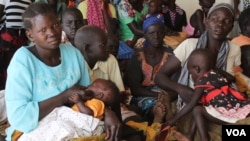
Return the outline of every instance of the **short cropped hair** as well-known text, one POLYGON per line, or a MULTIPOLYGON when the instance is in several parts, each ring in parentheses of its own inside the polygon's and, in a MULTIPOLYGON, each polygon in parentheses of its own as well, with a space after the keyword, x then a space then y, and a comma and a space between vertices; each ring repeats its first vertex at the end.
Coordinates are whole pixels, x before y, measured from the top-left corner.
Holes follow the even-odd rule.
POLYGON ((75 35, 75 37, 74 41, 75 45, 78 49, 82 50, 82 47, 84 47, 84 48, 89 45, 92 44, 93 40, 92 41, 93 36, 101 34, 99 35, 105 35, 105 36, 107 35, 104 30, 98 27, 99 26, 90 25, 86 25, 81 27, 77 30, 77 31, 75 35))
POLYGON ((109 91, 109 96, 111 97, 111 101, 107 102, 109 103, 104 103, 107 104, 109 106, 114 106, 117 102, 120 103, 120 91, 116 84, 112 81, 110 80, 99 78, 97 79, 93 82, 98 81, 102 81, 103 84, 104 82, 105 88, 104 92, 105 91, 109 91))
POLYGON ((25 29, 29 29, 33 27, 32 26, 31 19, 38 15, 51 14, 55 14, 56 16, 56 12, 50 4, 43 2, 35 2, 28 6, 28 7, 25 11, 22 16, 25 29))
POLYGON ((70 8, 68 8, 64 11, 62 15, 62 19, 64 19, 65 15, 69 13, 74 13, 82 17, 82 21, 83 20, 83 16, 80 10, 74 7, 70 8))

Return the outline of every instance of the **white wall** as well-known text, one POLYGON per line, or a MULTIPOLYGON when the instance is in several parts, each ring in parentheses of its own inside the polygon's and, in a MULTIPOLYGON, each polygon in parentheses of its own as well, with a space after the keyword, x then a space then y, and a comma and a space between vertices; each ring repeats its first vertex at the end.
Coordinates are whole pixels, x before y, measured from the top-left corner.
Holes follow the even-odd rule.
MULTIPOLYGON (((189 18, 195 11, 195 10, 200 8, 199 4, 199 0, 176 0, 177 5, 178 5, 183 9, 186 11, 187 16, 188 20, 189 18)), ((215 0, 216 2, 214 3, 222 3, 220 2, 228 3, 232 3, 230 2, 234 0, 215 0)))
POLYGON ((183 9, 184 9, 187 15, 188 20, 190 16, 194 13, 196 9, 200 8, 199 3, 199 1, 197 0, 176 0, 176 4, 179 6, 183 9))

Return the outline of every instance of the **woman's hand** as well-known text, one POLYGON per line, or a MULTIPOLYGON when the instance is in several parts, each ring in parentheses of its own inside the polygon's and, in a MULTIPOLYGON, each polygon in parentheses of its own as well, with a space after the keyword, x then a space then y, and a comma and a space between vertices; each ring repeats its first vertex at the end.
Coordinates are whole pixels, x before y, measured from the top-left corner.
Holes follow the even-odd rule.
POLYGON ((105 140, 116 141, 120 141, 121 139, 121 129, 122 125, 118 118, 116 116, 114 112, 108 108, 105 108, 105 116, 104 121, 105 125, 106 135, 105 140))
POLYGON ((39 120, 40 120, 47 115, 55 108, 63 105, 72 104, 69 99, 72 95, 82 93, 82 92, 84 88, 84 86, 74 86, 64 91, 60 94, 56 96, 50 98, 43 101, 39 102, 39 120))
POLYGON ((185 103, 189 103, 190 102, 194 92, 193 89, 187 86, 179 85, 178 90, 178 95, 183 99, 185 103))

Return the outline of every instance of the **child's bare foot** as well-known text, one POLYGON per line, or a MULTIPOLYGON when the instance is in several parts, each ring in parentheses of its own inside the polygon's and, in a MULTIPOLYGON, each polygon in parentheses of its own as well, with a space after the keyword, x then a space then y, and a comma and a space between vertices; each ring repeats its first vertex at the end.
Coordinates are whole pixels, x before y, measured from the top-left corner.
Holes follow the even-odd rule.
POLYGON ((171 101, 167 93, 161 92, 158 94, 158 98, 157 101, 164 104, 165 106, 166 103, 171 101))
POLYGON ((190 139, 186 136, 178 131, 174 130, 173 131, 173 135, 176 139, 178 141, 190 141, 190 139))
POLYGON ((173 117, 173 114, 171 106, 171 100, 168 94, 166 93, 162 93, 164 92, 158 94, 158 100, 157 101, 163 104, 164 104, 164 105, 166 109, 166 119, 167 121, 173 117))
POLYGON ((164 115, 165 117, 166 111, 165 107, 162 103, 158 102, 157 102, 155 106, 153 108, 154 118, 153 122, 157 122, 161 123, 163 119, 164 115))

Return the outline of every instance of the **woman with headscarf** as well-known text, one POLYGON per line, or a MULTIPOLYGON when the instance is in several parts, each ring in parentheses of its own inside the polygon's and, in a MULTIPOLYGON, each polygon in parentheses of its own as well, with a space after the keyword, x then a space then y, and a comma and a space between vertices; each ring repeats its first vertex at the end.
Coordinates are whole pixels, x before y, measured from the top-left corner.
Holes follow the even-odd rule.
MULTIPOLYGON (((144 45, 141 49, 136 52, 128 64, 126 72, 124 77, 125 81, 125 85, 127 85, 130 89, 133 97, 131 102, 137 106, 142 110, 142 116, 151 119, 152 117, 151 112, 152 108, 156 103, 158 98, 162 96, 162 90, 158 88, 154 81, 155 76, 159 70, 164 64, 171 55, 172 51, 168 48, 163 46, 164 28, 164 22, 158 16, 153 16, 146 19, 143 24, 143 28, 145 40, 144 45)), ((170 107, 169 105, 172 97, 170 98, 166 98, 165 104, 170 107)), ((164 97, 169 95, 167 94, 163 94, 164 97)), ((171 110, 168 111, 171 117, 171 110)))
POLYGON ((207 16, 207 20, 205 24, 206 26, 206 31, 202 34, 200 38, 193 38, 187 39, 180 44, 174 51, 174 55, 171 56, 167 62, 166 62, 158 73, 155 79, 156 84, 161 88, 165 90, 172 90, 178 93, 177 109, 180 110, 185 104, 189 102, 192 97, 193 93, 193 80, 189 77, 189 73, 187 69, 187 60, 191 52, 196 49, 201 48, 206 48, 212 52, 212 55, 216 56, 216 67, 220 69, 224 70, 232 75, 235 75, 234 69, 241 65, 241 54, 240 49, 238 46, 227 39, 227 36, 233 27, 234 19, 234 15, 233 8, 229 4, 221 3, 211 7, 209 11, 207 16), (170 79, 170 76, 174 73, 181 68, 181 73, 179 77, 178 82, 175 82, 170 79))

